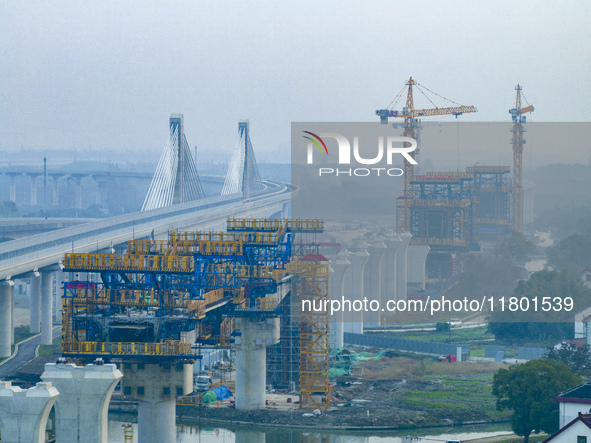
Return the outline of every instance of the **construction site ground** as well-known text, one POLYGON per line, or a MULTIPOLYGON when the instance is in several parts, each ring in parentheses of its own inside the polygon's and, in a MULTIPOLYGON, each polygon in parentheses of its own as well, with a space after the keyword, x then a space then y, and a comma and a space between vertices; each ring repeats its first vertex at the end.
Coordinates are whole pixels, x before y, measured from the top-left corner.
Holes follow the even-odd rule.
MULTIPOLYGON (((348 347, 342 355, 347 356, 352 360, 346 374, 331 377, 333 390, 330 409, 316 411, 299 409, 299 393, 267 393, 266 398, 268 403, 264 409, 253 411, 237 411, 232 397, 217 404, 194 406, 177 406, 177 417, 190 422, 198 418, 228 424, 255 424, 265 426, 275 426, 332 429, 404 429, 437 426, 464 425, 482 423, 509 422, 510 414, 496 411, 492 388, 493 375, 506 364, 487 362, 460 362, 452 363, 435 361, 432 357, 373 349, 348 347)), ((21 368, 11 379, 24 387, 30 387, 37 382, 46 362, 55 360, 59 351, 59 337, 53 346, 41 347, 39 356, 21 368)), ((120 403, 116 395, 111 403, 120 403)), ((116 409, 122 407, 111 404, 116 409)))
POLYGON ((476 362, 451 363, 436 361, 430 357, 388 352, 378 357, 378 349, 362 350, 351 347, 349 352, 360 353, 369 359, 352 364, 349 375, 335 376, 330 410, 300 410, 297 393, 268 393, 266 408, 255 411, 236 411, 233 397, 216 404, 197 407, 179 406, 178 415, 184 418, 196 418, 223 422, 283 426, 346 429, 372 428, 397 429, 482 423, 505 422, 509 420, 509 414, 496 411, 494 398, 491 393, 493 375, 504 365, 500 363, 476 362))

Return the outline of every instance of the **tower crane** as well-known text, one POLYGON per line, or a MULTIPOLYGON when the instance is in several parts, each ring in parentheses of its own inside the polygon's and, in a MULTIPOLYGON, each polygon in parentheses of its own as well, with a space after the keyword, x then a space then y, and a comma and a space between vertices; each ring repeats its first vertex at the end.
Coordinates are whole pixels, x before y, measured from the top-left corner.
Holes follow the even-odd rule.
MULTIPOLYGON (((380 118, 380 123, 387 124, 389 118, 404 118, 404 129, 403 136, 412 138, 417 140, 416 131, 419 125, 418 117, 423 117, 445 115, 454 115, 457 117, 465 113, 477 112, 476 106, 464 106, 450 100, 430 90, 417 82, 411 76, 403 88, 392 101, 388 107, 384 109, 377 110, 376 113, 380 118), (435 108, 418 109, 414 109, 413 89, 414 85, 430 102, 435 108), (430 100, 422 89, 427 91, 456 105, 448 107, 438 107, 430 100), (407 87, 406 105, 400 112, 393 109, 402 96, 407 87)), ((404 187, 403 226, 396 226, 399 232, 410 232, 410 211, 407 204, 408 199, 412 199, 413 195, 412 185, 410 183, 413 175, 414 165, 404 159, 404 187)), ((411 157, 415 159, 419 151, 418 146, 416 150, 410 153, 411 157)))
POLYGON ((524 114, 534 111, 534 107, 528 103, 528 106, 522 108, 522 87, 518 84, 515 88, 516 92, 515 107, 509 110, 514 124, 511 130, 513 134, 512 141, 514 158, 513 173, 513 229, 518 232, 522 232, 523 228, 523 196, 522 173, 522 162, 523 146, 526 141, 523 137, 523 133, 526 132, 522 124, 526 123, 526 118, 524 114))

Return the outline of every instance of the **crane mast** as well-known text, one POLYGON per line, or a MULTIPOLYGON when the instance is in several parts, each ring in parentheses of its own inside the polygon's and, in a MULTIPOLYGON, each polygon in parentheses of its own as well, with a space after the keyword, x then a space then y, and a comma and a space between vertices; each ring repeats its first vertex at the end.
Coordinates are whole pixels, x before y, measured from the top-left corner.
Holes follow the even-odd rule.
MULTIPOLYGON (((443 115, 454 115, 457 117, 463 113, 478 112, 475 106, 463 106, 443 97, 421 85, 410 77, 406 83, 407 89, 406 105, 401 112, 391 109, 395 105, 402 95, 404 88, 391 103, 388 108, 377 110, 376 113, 380 118, 381 124, 387 124, 389 118, 393 117, 400 118, 404 118, 404 129, 403 136, 412 138, 417 140, 416 131, 419 125, 418 117, 436 116, 443 115), (435 107, 426 109, 414 109, 413 85, 425 95, 421 88, 426 90, 439 97, 458 105, 449 107, 437 107, 431 102, 435 107)), ((402 219, 403 221, 402 226, 396 226, 399 232, 410 232, 410 210, 408 203, 413 197, 413 189, 411 183, 414 172, 414 165, 404 159, 404 203, 402 207, 403 213, 402 219)), ((419 148, 409 154, 414 160, 418 156, 419 148)))
POLYGON ((526 117, 523 115, 534 110, 532 104, 522 109, 522 87, 518 84, 515 88, 516 92, 515 107, 509 110, 514 124, 511 130, 513 134, 512 140, 513 150, 513 158, 514 162, 513 167, 513 230, 519 232, 523 232, 523 195, 522 168, 523 146, 526 141, 523 135, 526 131, 523 125, 526 121, 526 117))

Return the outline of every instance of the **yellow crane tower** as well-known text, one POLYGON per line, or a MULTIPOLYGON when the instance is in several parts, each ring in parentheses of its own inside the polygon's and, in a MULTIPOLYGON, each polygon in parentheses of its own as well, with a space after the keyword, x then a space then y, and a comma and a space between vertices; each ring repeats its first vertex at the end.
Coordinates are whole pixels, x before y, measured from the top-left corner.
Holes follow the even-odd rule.
POLYGON ((513 135, 512 140, 514 158, 513 175, 513 229, 518 232, 522 232, 523 228, 523 196, 522 173, 522 160, 523 146, 526 142, 522 135, 525 131, 523 125, 526 121, 525 114, 534 110, 534 107, 528 103, 528 106, 522 108, 522 88, 519 84, 515 87, 516 93, 515 107, 509 110, 514 124, 512 130, 513 135))
MULTIPOLYGON (((377 110, 376 113, 380 118, 381 124, 387 124, 390 117, 404 118, 404 129, 403 136, 417 139, 415 130, 418 128, 419 122, 418 117, 436 116, 445 115, 455 115, 456 117, 464 113, 477 112, 476 106, 467 106, 461 105, 438 94, 430 90, 417 82, 411 76, 403 88, 392 101, 386 109, 377 110), (420 109, 414 109, 413 85, 427 98, 434 108, 420 109), (437 107, 425 93, 422 89, 452 103, 457 106, 441 107, 437 107), (407 89, 406 105, 401 112, 393 110, 394 107, 403 95, 405 89, 407 89)), ((413 198, 412 189, 410 182, 412 178, 414 169, 413 164, 404 159, 404 187, 403 226, 396 226, 399 232, 410 232, 410 211, 408 205, 408 200, 413 198)), ((418 148, 410 154, 414 160, 417 156, 420 148, 418 148)))

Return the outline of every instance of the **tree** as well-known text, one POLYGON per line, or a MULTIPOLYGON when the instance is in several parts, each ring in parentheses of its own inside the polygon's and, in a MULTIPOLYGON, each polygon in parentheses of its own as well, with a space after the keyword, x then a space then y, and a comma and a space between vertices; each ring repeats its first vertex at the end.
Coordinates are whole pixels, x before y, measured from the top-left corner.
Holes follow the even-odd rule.
POLYGON ((465 263, 465 269, 460 276, 458 283, 452 290, 452 294, 456 294, 459 299, 466 297, 470 299, 477 297, 494 297, 495 299, 503 296, 508 297, 513 293, 519 279, 520 271, 510 260, 506 259, 493 260, 485 257, 475 256, 471 257, 465 263))
POLYGON ((507 369, 500 369, 494 377, 493 384, 493 395, 497 398, 496 406, 499 411, 506 410, 513 410, 511 420, 512 430, 518 435, 524 437, 524 442, 528 442, 530 433, 543 431, 550 434, 556 432, 559 428, 559 408, 554 399, 559 393, 583 382, 580 377, 572 373, 568 366, 555 360, 532 360, 523 364, 514 365, 507 369))
POLYGON ((510 298, 505 298, 504 307, 498 304, 488 317, 489 323, 489 331, 494 334, 497 339, 529 339, 542 341, 549 340, 563 340, 572 338, 574 332, 573 328, 574 314, 582 311, 591 305, 591 292, 577 276, 567 271, 540 271, 532 274, 528 280, 520 280, 512 296, 519 302, 526 298, 525 303, 520 303, 512 312, 509 308, 510 298), (572 299, 573 303, 568 311, 562 301, 572 299), (561 300, 560 305, 556 302, 556 297, 561 300), (551 304, 543 305, 544 301, 551 304))
POLYGON ((575 373, 581 376, 587 377, 591 376, 591 347, 587 344, 576 346, 570 343, 562 343, 558 349, 553 348, 549 349, 549 352, 543 357, 549 360, 555 360, 565 364, 575 373))
POLYGON ((548 260, 548 264, 558 269, 569 269, 577 271, 580 266, 591 264, 591 238, 582 235, 574 234, 561 241, 555 245, 547 248, 546 253, 548 260))
POLYGON ((497 247, 497 256, 504 257, 510 259, 512 262, 521 264, 526 262, 530 256, 536 253, 537 248, 533 242, 525 237, 521 232, 510 230, 505 233, 497 247))

